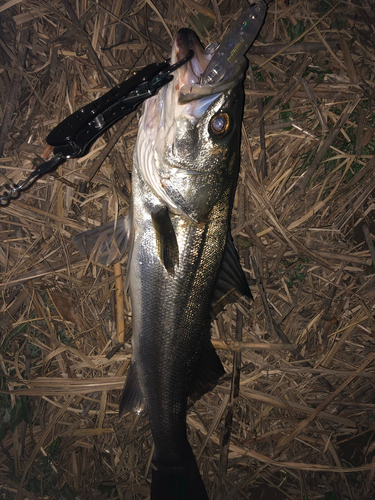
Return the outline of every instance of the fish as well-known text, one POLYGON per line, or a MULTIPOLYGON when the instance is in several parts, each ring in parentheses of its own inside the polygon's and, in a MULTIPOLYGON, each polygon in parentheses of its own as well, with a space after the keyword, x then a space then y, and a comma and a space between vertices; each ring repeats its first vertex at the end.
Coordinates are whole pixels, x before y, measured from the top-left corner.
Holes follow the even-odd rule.
POLYGON ((88 255, 94 254, 97 261, 107 263, 129 251, 127 276, 132 306, 132 356, 119 406, 121 416, 132 411, 141 414, 148 413, 155 449, 152 459, 151 500, 208 500, 208 496, 187 436, 186 416, 189 402, 194 402, 214 388, 225 372, 222 363, 211 342, 210 329, 214 312, 241 295, 252 296, 230 233, 230 223, 240 164, 241 127, 244 101, 243 78, 246 68, 245 60, 240 61, 231 84, 221 78, 220 86, 210 81, 211 91, 193 93, 195 84, 204 89, 204 72, 215 55, 215 48, 204 49, 195 33, 184 27, 177 34, 171 52, 171 64, 181 61, 193 49, 194 57, 175 72, 172 81, 144 103, 133 157, 131 213, 127 217, 75 236, 74 241, 79 251, 88 255))

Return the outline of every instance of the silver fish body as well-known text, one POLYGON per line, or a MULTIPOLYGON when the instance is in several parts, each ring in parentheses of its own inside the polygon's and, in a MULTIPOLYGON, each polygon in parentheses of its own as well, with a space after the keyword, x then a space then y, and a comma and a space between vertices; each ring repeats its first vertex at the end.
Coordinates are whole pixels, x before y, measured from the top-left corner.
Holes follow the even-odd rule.
MULTIPOLYGON (((186 424, 187 401, 189 396, 193 401, 214 387, 225 371, 210 341, 210 312, 214 291, 226 245, 239 168, 240 131, 243 102, 243 91, 241 85, 201 102, 178 105, 178 94, 187 69, 181 68, 182 75, 175 75, 174 80, 154 98, 146 102, 134 155, 133 186, 133 247, 129 270, 129 277, 133 314, 133 349, 131 371, 119 406, 123 412, 142 405, 142 400, 146 400, 155 447, 153 465, 162 475, 161 480, 154 471, 152 498, 193 498, 207 498, 187 439, 186 424), (176 468, 187 469, 184 486, 167 485, 176 468), (182 491, 191 480, 199 491, 182 491), (155 483, 164 483, 165 492, 155 483)), ((175 45, 188 44, 198 50, 193 35, 184 31, 175 45)))
MULTIPOLYGON (((174 201, 181 195, 185 204, 184 209, 194 215, 196 220, 183 215, 175 214, 162 203, 145 182, 137 166, 137 158, 135 157, 133 179, 133 214, 134 228, 132 256, 129 269, 129 279, 133 312, 132 369, 136 370, 141 390, 147 402, 156 448, 156 454, 177 458, 186 439, 185 424, 181 427, 179 421, 186 422, 186 395, 192 395, 204 381, 197 379, 198 366, 209 361, 220 371, 220 364, 211 348, 209 333, 212 296, 226 244, 231 210, 238 172, 238 144, 239 130, 233 125, 232 135, 225 146, 228 152, 218 151, 216 139, 211 139, 215 154, 226 158, 205 173, 184 173, 189 170, 205 168, 205 159, 211 165, 207 152, 207 138, 197 142, 203 146, 197 149, 194 132, 180 151, 174 151, 180 162, 176 176, 176 196, 171 195, 174 201), (159 435, 163 446, 158 450, 158 439, 159 435), (196 154, 193 162, 191 156, 192 147, 196 154), (190 190, 194 192, 194 196, 184 195, 190 190), (160 427, 160 433, 153 430, 160 427), (213 359, 204 359, 211 355, 213 359)), ((209 124, 208 117, 214 116, 220 111, 229 111, 238 91, 219 98, 206 113, 205 118, 196 128, 205 137, 209 124)), ((167 182, 173 184, 174 180, 171 175, 167 182)))
MULTIPOLYGON (((244 94, 241 83, 236 82, 235 88, 184 104, 178 102, 181 87, 197 82, 212 56, 202 49, 194 33, 186 29, 179 32, 172 50, 171 63, 181 60, 192 47, 195 55, 191 62, 177 70, 172 81, 154 97, 145 102, 135 149, 132 179, 133 186, 132 223, 119 222, 126 232, 131 225, 132 248, 128 272, 132 306, 132 359, 120 404, 120 414, 133 410, 141 411, 147 406, 155 447, 151 493, 151 500, 208 500, 207 495, 187 438, 186 417, 188 397, 194 401, 213 388, 224 373, 223 366, 210 341, 211 310, 215 289, 221 280, 220 273, 229 252, 238 260, 229 234, 231 214, 239 170, 240 134, 244 94)), ((250 296, 245 278, 237 263, 234 267, 240 292, 250 296)))

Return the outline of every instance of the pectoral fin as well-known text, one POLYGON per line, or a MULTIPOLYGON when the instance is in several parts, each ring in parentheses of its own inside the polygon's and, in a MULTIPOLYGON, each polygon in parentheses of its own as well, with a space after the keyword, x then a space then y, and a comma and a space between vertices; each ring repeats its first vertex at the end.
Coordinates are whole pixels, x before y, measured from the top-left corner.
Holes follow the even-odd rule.
POLYGON ((88 258, 93 257, 94 261, 107 266, 114 261, 122 258, 127 248, 131 230, 131 218, 129 215, 123 218, 118 218, 116 226, 114 221, 109 222, 91 230, 80 233, 74 236, 73 239, 78 251, 88 258))
POLYGON ((174 276, 175 269, 179 263, 179 250, 176 235, 167 208, 163 207, 155 211, 151 214, 152 218, 158 255, 169 275, 174 276))
POLYGON ((214 292, 212 307, 215 316, 229 303, 234 302, 242 296, 246 296, 252 298, 252 295, 243 270, 240 263, 238 253, 234 246, 233 239, 229 232, 227 239, 227 241, 214 292))

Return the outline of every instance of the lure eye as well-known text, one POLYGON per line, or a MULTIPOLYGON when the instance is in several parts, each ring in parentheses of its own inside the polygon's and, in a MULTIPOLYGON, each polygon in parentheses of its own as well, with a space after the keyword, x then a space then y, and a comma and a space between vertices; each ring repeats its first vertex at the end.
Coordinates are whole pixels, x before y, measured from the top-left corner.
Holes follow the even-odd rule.
POLYGON ((220 114, 215 116, 211 121, 211 130, 213 134, 219 137, 223 137, 227 132, 229 128, 230 122, 229 115, 226 113, 222 113, 220 114))

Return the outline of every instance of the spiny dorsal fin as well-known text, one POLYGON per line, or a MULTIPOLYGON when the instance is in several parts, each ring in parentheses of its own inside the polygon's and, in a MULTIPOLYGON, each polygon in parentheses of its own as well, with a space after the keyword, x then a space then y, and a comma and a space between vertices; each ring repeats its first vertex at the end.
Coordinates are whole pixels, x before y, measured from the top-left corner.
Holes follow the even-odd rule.
POLYGON ((128 214, 126 217, 118 219, 115 227, 115 221, 109 222, 90 230, 77 234, 72 239, 76 246, 79 252, 89 258, 93 255, 93 261, 107 266, 114 261, 122 258, 127 248, 131 230, 131 218, 128 214))
POLYGON ((158 255, 165 268, 170 275, 174 276, 175 268, 179 263, 179 250, 176 235, 167 208, 163 207, 151 213, 154 230, 158 255))
POLYGON ((215 317, 228 303, 234 302, 244 295, 248 297, 252 298, 252 295, 239 259, 238 253, 234 246, 233 239, 230 233, 228 233, 227 241, 216 284, 213 297, 212 309, 215 317))

